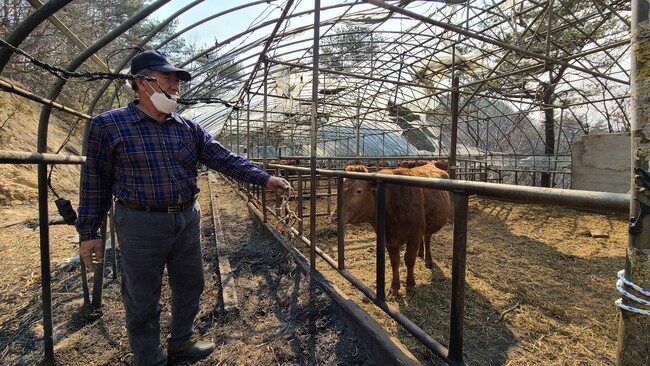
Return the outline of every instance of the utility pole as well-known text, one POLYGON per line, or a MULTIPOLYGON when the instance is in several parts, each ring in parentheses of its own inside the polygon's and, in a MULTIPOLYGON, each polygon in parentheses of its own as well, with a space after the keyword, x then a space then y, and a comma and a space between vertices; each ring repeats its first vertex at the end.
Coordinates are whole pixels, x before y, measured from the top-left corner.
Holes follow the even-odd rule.
POLYGON ((632 56, 630 78, 630 101, 632 166, 634 170, 631 181, 631 189, 630 220, 625 270, 620 272, 617 287, 624 296, 615 303, 621 308, 619 324, 618 343, 616 362, 617 366, 650 366, 650 298, 648 289, 650 289, 650 214, 650 173, 650 163, 648 159, 650 152, 650 25, 648 18, 650 8, 647 0, 632 0, 632 21, 631 30, 632 56))

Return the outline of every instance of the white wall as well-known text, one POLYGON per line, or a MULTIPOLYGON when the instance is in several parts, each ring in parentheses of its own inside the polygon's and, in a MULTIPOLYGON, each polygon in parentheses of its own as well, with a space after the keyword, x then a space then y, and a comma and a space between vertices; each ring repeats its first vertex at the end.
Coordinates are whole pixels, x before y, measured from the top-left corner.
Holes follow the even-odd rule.
POLYGON ((629 193, 631 181, 631 139, 629 133, 585 135, 581 141, 572 145, 572 189, 588 190, 621 193, 629 193))

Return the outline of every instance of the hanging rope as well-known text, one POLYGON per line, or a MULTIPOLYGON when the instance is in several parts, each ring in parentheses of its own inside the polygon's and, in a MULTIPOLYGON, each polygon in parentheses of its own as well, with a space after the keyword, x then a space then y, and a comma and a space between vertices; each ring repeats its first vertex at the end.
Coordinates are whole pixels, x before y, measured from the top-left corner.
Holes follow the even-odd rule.
POLYGON ((21 49, 14 46, 2 39, 0 39, 0 46, 8 48, 17 53, 27 58, 33 64, 47 71, 58 78, 66 80, 73 77, 78 78, 84 78, 89 81, 104 79, 119 80, 134 80, 133 76, 129 74, 122 74, 101 72, 83 73, 73 72, 50 65, 33 57, 21 49))
POLYGON ((292 226, 301 220, 298 216, 295 211, 291 209, 290 204, 289 204, 292 198, 296 203, 296 209, 297 207, 297 197, 290 183, 289 187, 284 193, 281 197, 282 202, 279 208, 280 216, 278 222, 279 225, 284 226, 285 232, 285 237, 293 237, 293 233, 292 235, 291 230, 292 226))
MULTIPOLYGON (((43 69, 58 78, 68 81, 72 78, 83 78, 87 81, 104 80, 134 80, 137 78, 144 78, 148 80, 155 80, 154 78, 143 76, 136 76, 128 74, 105 72, 89 72, 85 73, 73 72, 50 65, 33 57, 21 49, 14 46, 0 38, 0 47, 5 47, 10 49, 14 52, 23 56, 35 65, 43 69)), ((220 98, 180 98, 177 103, 187 105, 191 105, 199 103, 211 104, 216 103, 220 103, 227 107, 239 111, 239 107, 228 102, 220 98)))

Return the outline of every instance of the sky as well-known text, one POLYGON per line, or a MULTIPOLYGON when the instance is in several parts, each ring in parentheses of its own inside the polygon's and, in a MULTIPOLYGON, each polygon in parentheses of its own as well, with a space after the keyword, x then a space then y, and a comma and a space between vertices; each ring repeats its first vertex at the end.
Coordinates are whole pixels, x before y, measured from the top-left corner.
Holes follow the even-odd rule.
MULTIPOLYGON (((215 41, 226 39, 243 31, 251 24, 279 17, 282 11, 281 6, 285 4, 286 0, 276 0, 269 4, 265 3, 237 10, 232 13, 214 19, 186 33, 184 37, 187 41, 201 45, 214 45, 215 41)), ((181 30, 194 23, 211 15, 219 13, 255 1, 253 0, 206 0, 184 13, 177 18, 179 22, 177 29, 181 30)), ((172 0, 152 15, 161 20, 165 19, 179 9, 193 2, 195 0, 172 0)), ((305 0, 299 0, 294 3, 301 8, 313 7, 313 1, 305 0)))
MULTIPOLYGON (((237 11, 236 14, 230 15, 223 19, 219 18, 208 22, 186 33, 183 37, 188 41, 203 45, 206 44, 213 45, 216 39, 224 39, 231 35, 244 24, 249 24, 260 12, 260 6, 256 6, 253 10, 249 8, 237 11), (237 26, 232 26, 232 22, 236 22, 237 26)), ((240 5, 249 2, 240 0, 206 0, 202 3, 195 6, 181 15, 177 19, 179 22, 177 29, 178 31, 206 17, 240 5)), ((194 1, 195 0, 173 0, 154 13, 153 16, 161 20, 166 18, 178 10, 194 1)))

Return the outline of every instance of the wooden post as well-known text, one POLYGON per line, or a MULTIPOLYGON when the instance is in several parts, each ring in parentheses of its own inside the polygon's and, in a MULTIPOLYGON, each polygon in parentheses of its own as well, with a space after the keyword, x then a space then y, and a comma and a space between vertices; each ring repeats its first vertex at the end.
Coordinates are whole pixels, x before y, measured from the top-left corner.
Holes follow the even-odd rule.
MULTIPOLYGON (((647 55, 650 50, 650 25, 648 21, 649 3, 644 0, 632 0, 632 60, 630 76, 630 106, 632 149, 632 168, 641 168, 633 173, 631 184, 630 226, 624 277, 636 285, 650 290, 650 215, 646 215, 646 211, 650 206, 650 182, 644 175, 650 168, 648 157, 650 153, 650 98, 650 60, 647 55)), ((617 303, 621 308, 616 363, 620 366, 646 366, 650 364, 650 306, 641 304, 624 295, 617 303)), ((641 298, 650 299, 637 291, 629 284, 622 284, 623 289, 641 298)))

